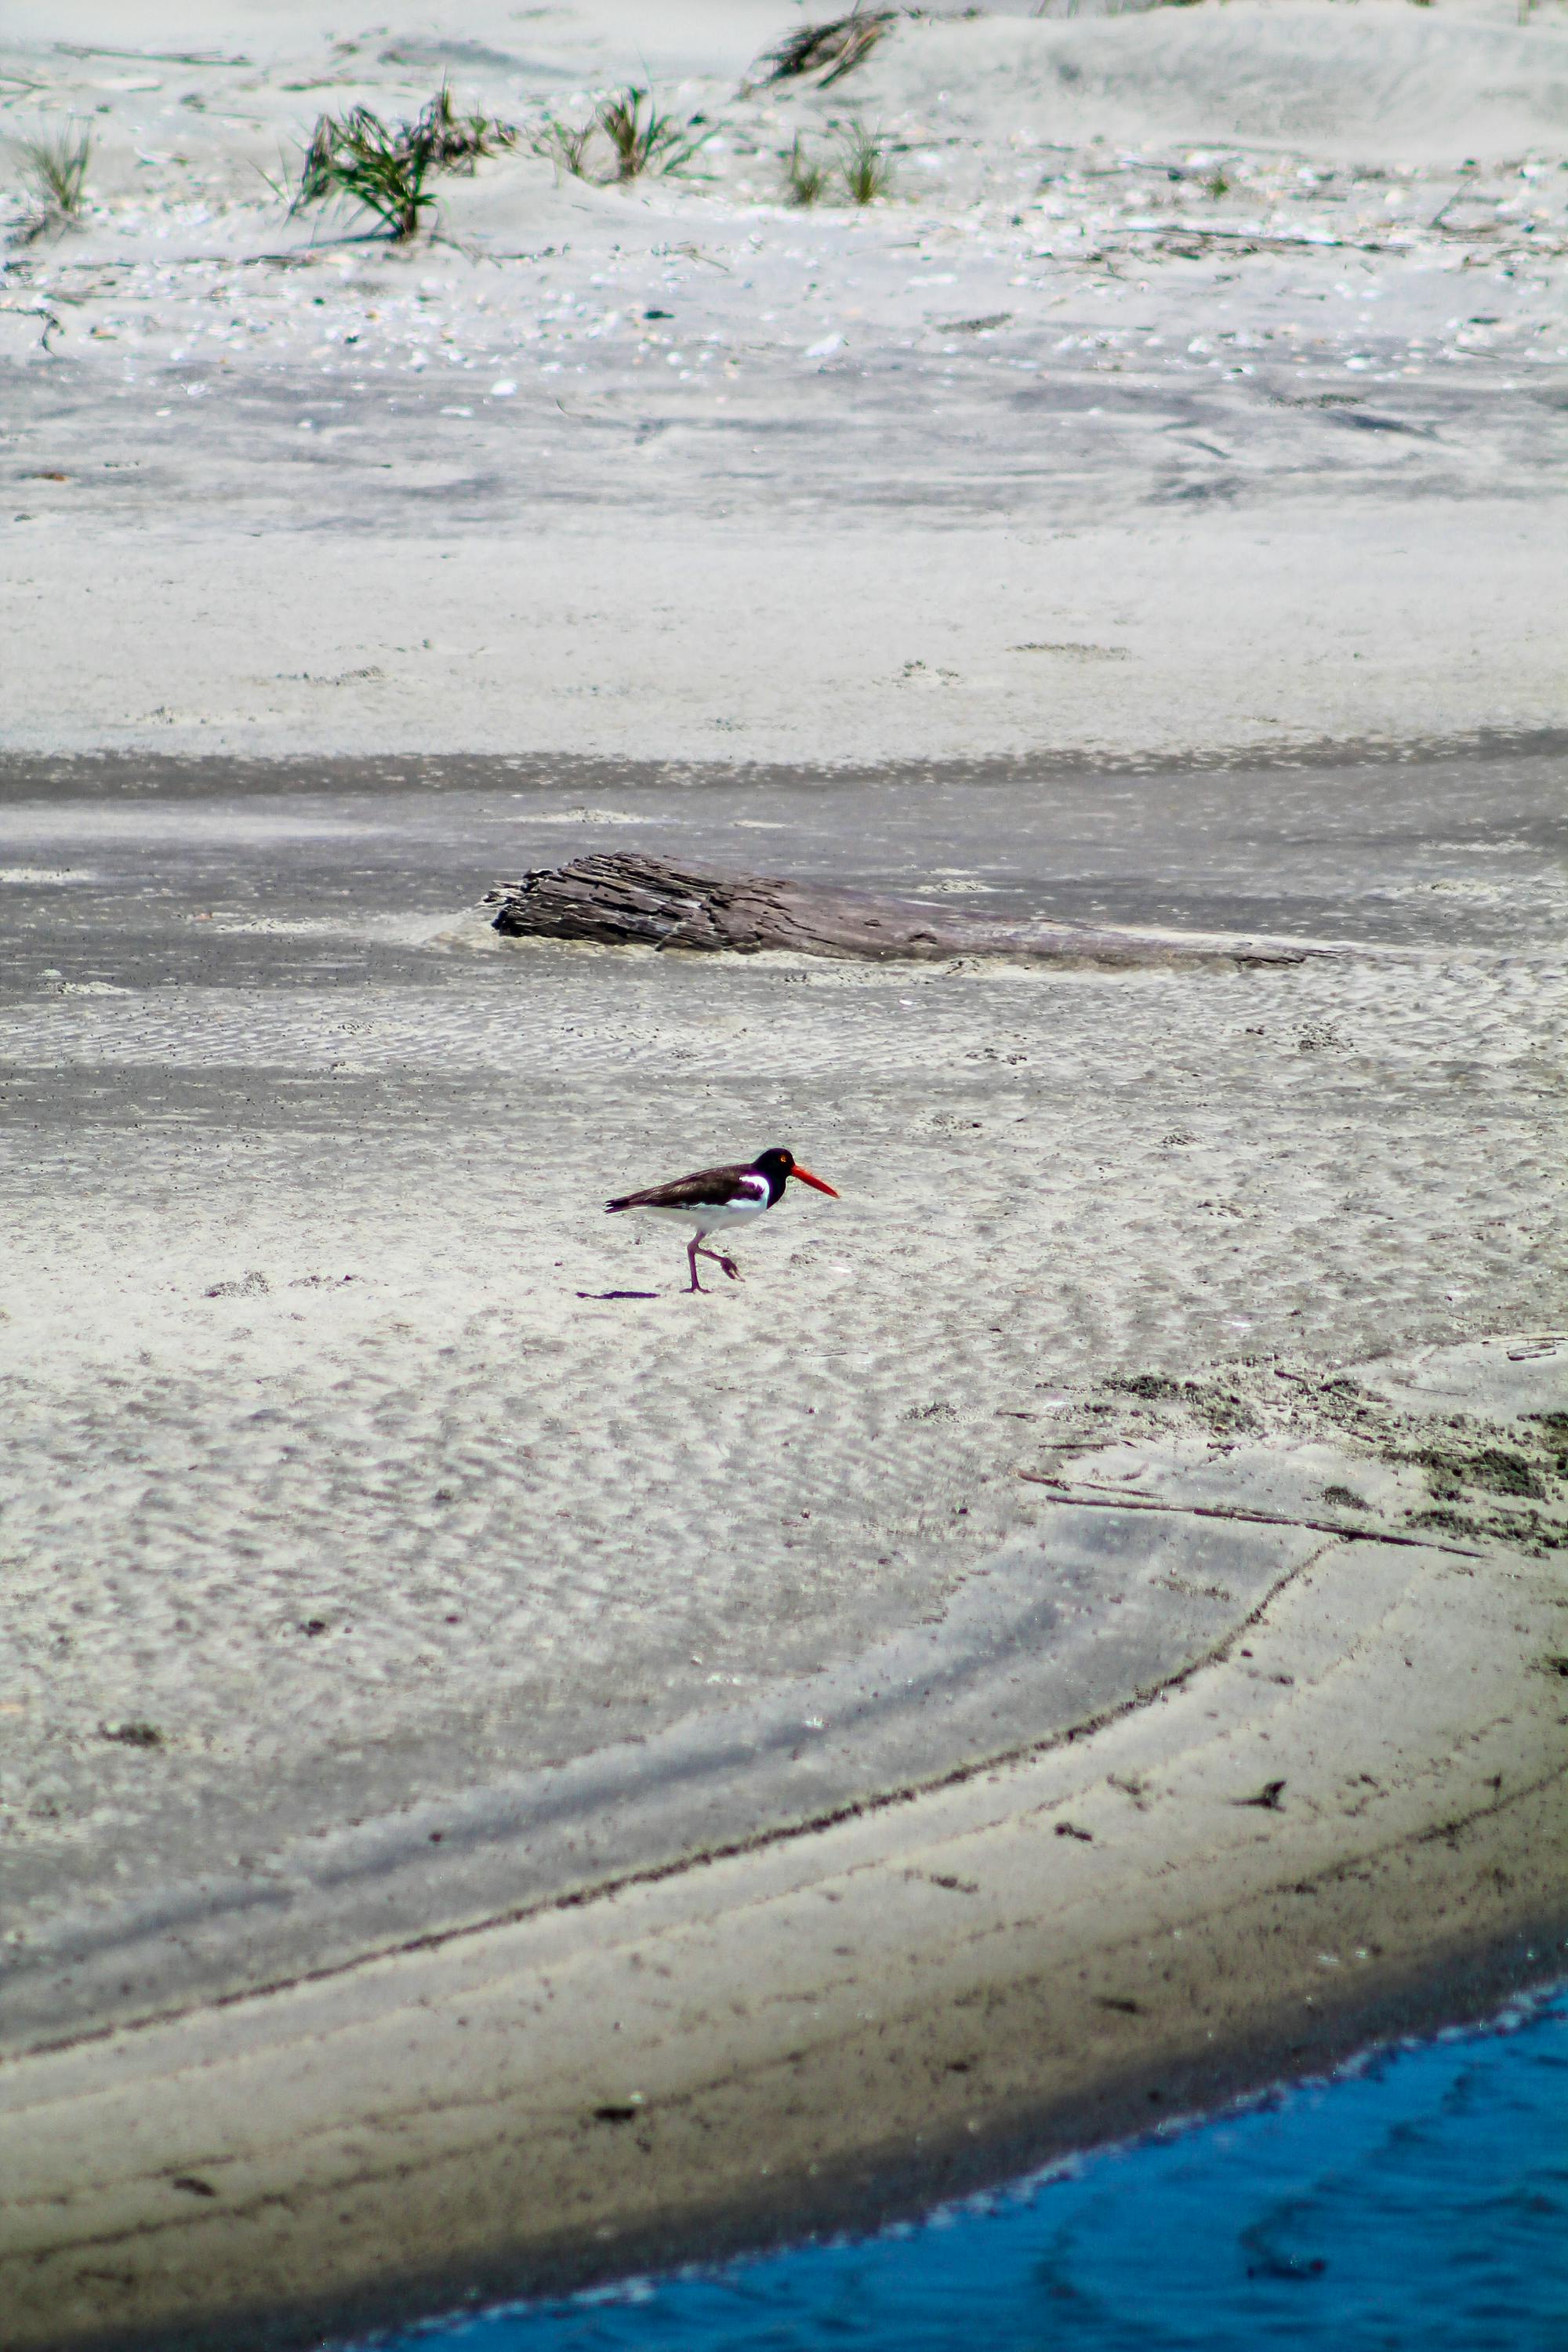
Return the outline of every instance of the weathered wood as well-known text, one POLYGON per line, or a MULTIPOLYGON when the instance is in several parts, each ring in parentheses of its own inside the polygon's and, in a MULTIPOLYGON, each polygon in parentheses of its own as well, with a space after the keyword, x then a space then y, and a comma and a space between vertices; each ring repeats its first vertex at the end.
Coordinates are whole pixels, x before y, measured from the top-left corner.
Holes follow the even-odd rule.
POLYGON ((820 957, 926 961, 987 956, 1119 966, 1185 963, 1294 964, 1311 951, 1287 942, 1225 935, 1100 928, 1038 919, 1005 922, 921 900, 811 881, 719 872, 632 854, 592 853, 558 868, 536 869, 486 894, 496 932, 507 936, 700 951, 783 950, 820 957))

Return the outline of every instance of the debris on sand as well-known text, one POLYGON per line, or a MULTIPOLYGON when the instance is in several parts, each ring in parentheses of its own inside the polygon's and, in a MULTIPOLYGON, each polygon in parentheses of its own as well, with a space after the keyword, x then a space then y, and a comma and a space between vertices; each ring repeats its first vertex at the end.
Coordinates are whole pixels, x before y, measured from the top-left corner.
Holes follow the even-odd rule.
POLYGON ((858 11, 839 19, 799 28, 762 57, 748 86, 765 85, 821 73, 820 89, 838 81, 865 58, 882 37, 899 12, 885 10, 862 15, 858 11))
POLYGON ((504 938, 531 938, 703 951, 782 950, 816 956, 888 961, 989 955, 1112 966, 1212 962, 1300 964, 1311 950, 1296 944, 1219 935, 1112 929, 1031 918, 1017 922, 999 921, 921 899, 805 880, 703 870, 632 853, 592 853, 558 868, 536 869, 486 894, 494 929, 504 938))

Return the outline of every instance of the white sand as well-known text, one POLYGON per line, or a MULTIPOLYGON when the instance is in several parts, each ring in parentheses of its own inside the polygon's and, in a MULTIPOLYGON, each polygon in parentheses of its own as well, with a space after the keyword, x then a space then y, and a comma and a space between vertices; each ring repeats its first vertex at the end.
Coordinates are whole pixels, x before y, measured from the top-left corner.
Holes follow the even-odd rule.
MULTIPOLYGON (((432 950, 430 901, 595 837, 568 796, 505 783, 479 792, 38 800, 0 813, 6 863, 76 866, 80 881, 9 887, 18 1002, 0 1020, 11 1122, 4 1185, 15 1229, 0 1357, 10 1381, 5 1754, 12 1918, 37 1924, 243 1857, 270 1870, 291 1840, 727 1704, 929 1614, 1027 1517, 1017 1469, 1038 1463, 1098 1378, 1251 1359, 1310 1369, 1560 1317, 1561 1118, 1545 1076, 1562 1034, 1562 884, 1531 833, 1521 761, 1506 818, 1495 768, 1384 774, 1376 823, 1309 777, 1215 786, 1184 816, 1181 787, 1120 782, 1109 835, 1165 866, 1130 883, 1070 834, 1067 814, 1109 787, 752 786, 722 842, 858 866, 896 814, 904 856, 931 872, 962 843, 998 891, 1043 890, 1063 866, 1101 894, 1180 886, 1173 845, 1185 833, 1188 890, 1225 884, 1254 929, 1300 930, 1337 875, 1359 874, 1353 922, 1414 925, 1415 943, 1275 972, 1069 973, 864 967, 542 947, 432 950), (610 1193, 774 1139, 790 1142, 844 1197, 794 1196, 740 1249, 746 1282, 689 1298, 681 1237, 603 1215, 610 1193), (1447 846, 1393 842, 1444 810, 1447 846), (104 1736, 129 1722, 158 1730, 155 1755, 104 1736)), ((715 842, 711 793, 620 776, 591 788, 620 842, 715 842)))
POLYGON ((74 109, 98 140, 84 227, 11 250, 0 338, 11 360, 5 740, 44 747, 136 742, 196 749, 485 748, 835 759, 1075 746, 1163 751, 1549 724, 1561 709, 1563 175, 1568 39, 1556 8, 1346 6, 1240 0, 1103 21, 906 23, 843 84, 735 94, 745 62, 788 25, 773 7, 467 9, 442 32, 331 39, 320 8, 185 12, 12 11, 0 110, 16 136, 74 109), (392 252, 346 210, 289 221, 258 179, 329 105, 411 111, 447 61, 460 95, 537 127, 644 68, 677 116, 704 115, 703 179, 586 187, 523 152, 444 184, 445 243, 392 252), (894 194, 870 208, 781 209, 780 160, 798 131, 826 152, 852 116, 897 146, 894 194), (173 63, 191 44, 252 65, 173 63))

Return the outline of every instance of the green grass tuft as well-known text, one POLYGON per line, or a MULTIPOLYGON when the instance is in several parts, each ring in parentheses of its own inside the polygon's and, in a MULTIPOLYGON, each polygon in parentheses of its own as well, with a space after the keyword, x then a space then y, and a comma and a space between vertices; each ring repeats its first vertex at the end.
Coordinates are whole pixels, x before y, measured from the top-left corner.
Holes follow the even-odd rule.
POLYGON ((533 152, 548 160, 571 175, 586 180, 594 177, 588 160, 588 152, 598 127, 595 121, 582 126, 573 126, 552 119, 533 142, 533 152))
POLYGON ((70 221, 79 216, 83 201, 86 173, 91 149, 91 132, 68 122, 19 143, 24 175, 47 215, 70 221))
POLYGON ((704 131, 694 136, 655 106, 650 92, 633 87, 601 104, 596 116, 597 125, 608 142, 616 159, 615 179, 623 184, 647 173, 666 174, 681 172, 693 159, 710 134, 704 131))
POLYGON ((829 179, 829 167, 821 156, 808 153, 797 132, 791 150, 784 161, 784 173, 788 201, 798 206, 806 207, 816 204, 826 194, 829 179))
POLYGON ((574 176, 601 184, 626 184, 641 176, 675 174, 685 172, 712 132, 682 123, 658 109, 648 89, 632 86, 601 100, 589 122, 578 127, 552 119, 534 141, 534 151, 574 176), (609 152, 604 168, 597 168, 594 160, 595 142, 609 152))
POLYGON ((366 107, 355 107, 343 116, 321 115, 307 152, 293 210, 340 196, 360 205, 381 221, 396 242, 416 236, 424 215, 437 201, 428 183, 437 172, 472 172, 478 160, 515 146, 519 133, 510 126, 481 115, 458 116, 448 86, 444 84, 414 121, 389 125, 366 107))
POLYGON ((841 136, 839 163, 845 185, 852 203, 866 205, 890 192, 894 175, 889 142, 858 121, 848 125, 841 136))

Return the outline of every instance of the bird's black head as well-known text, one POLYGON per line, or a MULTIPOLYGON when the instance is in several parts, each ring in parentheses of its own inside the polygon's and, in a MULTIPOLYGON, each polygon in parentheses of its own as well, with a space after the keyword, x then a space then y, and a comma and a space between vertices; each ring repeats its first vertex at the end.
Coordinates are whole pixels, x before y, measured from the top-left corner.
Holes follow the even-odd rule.
POLYGON ((776 1205, 795 1164, 793 1153, 783 1147, 772 1147, 760 1153, 752 1164, 753 1172, 763 1175, 768 1181, 771 1205, 776 1205))
POLYGON ((763 1174, 768 1181, 770 1192, 769 1206, 775 1205, 782 1195, 788 1179, 793 1177, 835 1198, 837 1194, 832 1187, 800 1166, 790 1150, 781 1147, 773 1147, 763 1151, 752 1164, 752 1171, 763 1174))

